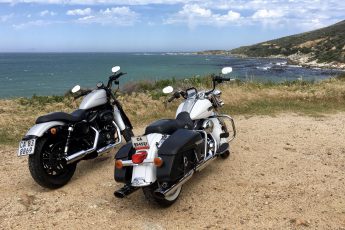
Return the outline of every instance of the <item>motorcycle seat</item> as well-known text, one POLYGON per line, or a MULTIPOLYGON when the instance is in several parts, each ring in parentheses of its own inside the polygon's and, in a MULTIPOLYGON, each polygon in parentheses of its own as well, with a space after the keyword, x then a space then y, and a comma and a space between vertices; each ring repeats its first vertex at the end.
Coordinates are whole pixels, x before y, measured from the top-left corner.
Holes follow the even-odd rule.
POLYGON ((44 115, 37 118, 36 123, 37 124, 52 121, 61 121, 71 123, 71 122, 73 123, 81 121, 86 118, 85 117, 86 111, 82 109, 78 109, 71 113, 71 114, 63 112, 55 112, 44 115))
POLYGON ((158 133, 172 135, 176 130, 181 129, 189 129, 189 130, 193 129, 193 122, 191 118, 190 117, 189 113, 185 112, 180 112, 176 118, 177 119, 164 119, 153 122, 153 123, 146 127, 145 134, 146 135, 153 133, 158 133))

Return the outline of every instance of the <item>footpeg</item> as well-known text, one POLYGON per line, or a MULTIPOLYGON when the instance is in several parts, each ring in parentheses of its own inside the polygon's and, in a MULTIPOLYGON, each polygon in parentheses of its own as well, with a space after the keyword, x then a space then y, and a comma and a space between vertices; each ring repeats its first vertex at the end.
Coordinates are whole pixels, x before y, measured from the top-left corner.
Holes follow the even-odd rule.
POLYGON ((114 192, 114 196, 118 198, 123 198, 129 195, 134 192, 138 189, 139 189, 138 187, 134 187, 129 185, 125 185, 125 186, 118 190, 114 192))
POLYGON ((220 134, 220 138, 228 138, 229 137, 229 133, 228 132, 226 133, 222 133, 220 134))
POLYGON ((228 150, 229 148, 229 144, 228 143, 224 143, 218 148, 217 153, 217 154, 221 154, 228 150))

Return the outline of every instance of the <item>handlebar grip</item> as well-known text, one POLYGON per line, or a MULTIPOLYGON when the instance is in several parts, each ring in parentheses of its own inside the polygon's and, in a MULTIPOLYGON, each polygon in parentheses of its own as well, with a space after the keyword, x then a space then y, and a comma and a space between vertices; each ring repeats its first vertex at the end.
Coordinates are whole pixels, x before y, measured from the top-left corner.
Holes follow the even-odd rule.
POLYGON ((93 91, 89 89, 86 90, 84 90, 78 95, 74 96, 74 99, 77 99, 90 93, 91 92, 93 91))
POLYGON ((169 98, 168 101, 168 102, 172 102, 175 98, 175 96, 173 96, 169 98))

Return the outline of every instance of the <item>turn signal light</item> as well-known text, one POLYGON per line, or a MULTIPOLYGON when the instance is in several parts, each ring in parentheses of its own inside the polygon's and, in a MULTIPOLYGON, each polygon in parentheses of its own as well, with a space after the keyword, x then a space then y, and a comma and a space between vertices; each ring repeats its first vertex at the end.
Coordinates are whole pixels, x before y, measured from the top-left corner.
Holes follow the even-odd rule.
POLYGON ((57 131, 57 129, 56 128, 52 128, 51 127, 50 132, 52 135, 56 135, 57 131))
POLYGON ((122 160, 116 160, 115 163, 115 168, 119 169, 123 168, 123 165, 122 160))
POLYGON ((139 164, 143 162, 146 158, 148 154, 146 151, 140 151, 136 153, 137 154, 132 155, 132 162, 136 164, 139 164))
POLYGON ((162 158, 158 157, 157 157, 155 158, 154 159, 154 165, 157 167, 161 167, 163 165, 163 161, 162 158))

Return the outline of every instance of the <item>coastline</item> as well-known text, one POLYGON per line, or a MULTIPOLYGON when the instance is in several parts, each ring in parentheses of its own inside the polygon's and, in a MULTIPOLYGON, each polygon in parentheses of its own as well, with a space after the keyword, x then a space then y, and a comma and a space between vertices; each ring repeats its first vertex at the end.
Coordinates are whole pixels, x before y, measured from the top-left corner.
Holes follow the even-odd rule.
POLYGON ((232 51, 220 51, 217 50, 213 51, 209 51, 197 52, 194 54, 199 55, 213 55, 226 56, 230 56, 238 58, 259 58, 266 59, 264 58, 270 59, 274 58, 281 59, 285 59, 289 65, 297 65, 306 68, 310 68, 329 69, 336 70, 345 71, 345 63, 334 62, 326 63, 319 63, 315 60, 309 61, 309 60, 314 57, 310 54, 304 54, 298 53, 287 56, 281 55, 259 56, 250 56, 243 54, 235 54, 230 52, 232 51))

